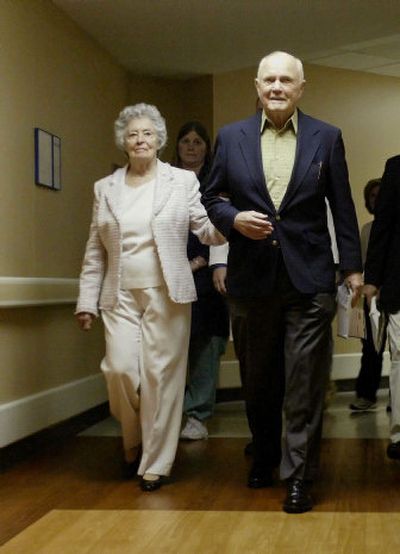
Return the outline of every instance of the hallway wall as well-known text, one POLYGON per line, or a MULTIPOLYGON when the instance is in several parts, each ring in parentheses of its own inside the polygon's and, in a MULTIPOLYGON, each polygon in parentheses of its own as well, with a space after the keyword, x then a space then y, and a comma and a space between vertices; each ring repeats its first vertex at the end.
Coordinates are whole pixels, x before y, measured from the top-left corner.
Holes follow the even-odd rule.
POLYGON ((1 71, 0 136, 1 140, 0 161, 2 169, 0 215, 1 248, 0 259, 0 447, 105 401, 106 391, 99 365, 104 349, 102 327, 98 320, 93 331, 87 335, 78 329, 73 314, 77 291, 77 280, 91 216, 93 182, 111 172, 112 164, 125 164, 125 156, 115 148, 113 141, 113 122, 124 105, 142 101, 156 104, 167 119, 170 142, 162 156, 165 161, 172 160, 175 137, 180 126, 189 119, 199 119, 212 129, 212 78, 207 76, 181 81, 129 75, 95 42, 49 0, 19 0, 15 2, 6 0, 0 3, 0 65, 1 71), (62 161, 62 191, 56 192, 34 185, 34 130, 35 126, 61 137, 62 161))
POLYGON ((127 103, 129 76, 117 63, 48 0, 1 1, 0 10, 0 95, 0 138, 2 146, 0 150, 1 179, 0 228, 2 246, 0 252, 0 446, 106 400, 104 382, 97 368, 104 348, 100 322, 90 335, 79 331, 73 316, 79 270, 91 215, 93 182, 111 170, 112 163, 123 163, 123 157, 113 145, 112 123, 119 109, 127 103), (34 127, 39 127, 62 137, 62 191, 56 192, 34 185, 34 127))
MULTIPOLYGON (((170 140, 162 158, 167 161, 172 160, 174 141, 179 127, 188 119, 200 119, 214 135, 221 125, 253 113, 255 107, 254 68, 183 81, 130 75, 49 0, 3 0, 0 5, 0 96, 1 181, 0 226, 2 245, 0 253, 0 447, 15 440, 98 404, 106 400, 106 390, 98 367, 104 348, 100 321, 90 334, 79 332, 72 314, 77 292, 77 281, 91 214, 93 182, 111 171, 112 164, 125 164, 124 156, 114 147, 112 125, 118 111, 127 104, 144 101, 156 104, 166 118, 170 140), (62 191, 56 192, 34 185, 34 150, 33 131, 36 126, 62 137, 62 191)), ((368 219, 362 200, 362 189, 367 178, 381 176, 385 159, 398 151, 397 129, 400 123, 400 113, 397 106, 400 89, 400 79, 306 65, 307 90, 302 103, 304 110, 342 127, 360 224, 368 219)), ((358 340, 336 340, 335 354, 340 367, 357 371, 360 349, 358 340)), ((231 386, 238 381, 236 365, 230 349, 224 363, 221 386, 231 386)))

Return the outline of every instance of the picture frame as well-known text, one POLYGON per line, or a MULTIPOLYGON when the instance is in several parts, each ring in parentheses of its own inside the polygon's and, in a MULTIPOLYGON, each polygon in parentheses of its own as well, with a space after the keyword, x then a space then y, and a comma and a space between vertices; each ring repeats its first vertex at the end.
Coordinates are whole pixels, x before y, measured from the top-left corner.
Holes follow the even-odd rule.
POLYGON ((61 174, 61 138, 51 133, 40 128, 34 128, 35 157, 35 184, 58 191, 62 189, 61 174))

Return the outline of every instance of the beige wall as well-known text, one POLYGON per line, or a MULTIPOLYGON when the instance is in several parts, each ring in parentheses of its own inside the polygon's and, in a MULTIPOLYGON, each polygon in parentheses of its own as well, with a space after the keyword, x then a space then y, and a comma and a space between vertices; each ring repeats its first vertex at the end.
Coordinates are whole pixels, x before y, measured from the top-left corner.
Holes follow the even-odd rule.
POLYGON ((104 51, 48 0, 3 0, 0 5, 1 67, 0 93, 3 100, 0 104, 0 161, 2 169, 0 215, 0 230, 2 238, 0 253, 0 301, 16 305, 9 308, 0 308, 0 336, 1 362, 0 409, 8 403, 79 381, 97 373, 104 348, 101 325, 98 321, 90 335, 78 331, 73 315, 73 304, 45 305, 53 297, 74 297, 76 285, 54 281, 39 283, 34 278, 74 279, 78 277, 91 214, 93 181, 109 173, 113 163, 124 164, 125 158, 113 145, 113 122, 119 110, 129 103, 144 101, 156 104, 166 117, 171 142, 163 157, 169 161, 173 154, 173 144, 178 128, 189 119, 199 119, 212 129, 212 78, 207 76, 185 81, 145 78, 130 76, 104 51), (36 126, 62 137, 62 192, 54 192, 34 185, 34 162, 33 131, 36 126), (7 285, 1 279, 6 277, 26 278, 26 283, 8 278, 7 285), (44 300, 42 307, 29 305, 31 300, 44 300), (22 308, 17 305, 25 302, 28 306, 22 308))
MULTIPOLYGON (((0 150, 1 177, 0 228, 3 246, 0 250, 0 277, 22 277, 77 278, 90 218, 93 181, 109 172, 113 163, 124 163, 124 157, 113 145, 112 125, 118 111, 127 104, 142 101, 156 104, 167 119, 170 143, 163 156, 166 161, 172 159, 174 140, 179 127, 188 119, 199 119, 214 133, 221 125, 253 113, 255 105, 254 68, 219 75, 181 81, 130 76, 107 54, 48 0, 3 0, 0 4, 1 69, 0 138, 2 146, 0 150), (62 191, 57 193, 34 186, 33 128, 37 126, 56 134, 62 138, 62 191)), ((103 349, 101 324, 89 335, 78 332, 70 305, 0 309, 0 335, 1 363, 0 408, 5 403, 84 378, 97 372, 103 349)), ((398 151, 397 130, 399 126, 400 112, 397 108, 400 85, 399 79, 310 66, 305 68, 308 84, 302 106, 305 110, 343 128, 351 177, 361 223, 368 217, 362 205, 361 191, 365 181, 382 173, 384 159, 398 151)), ((336 345, 336 352, 359 351, 357 340, 336 345)), ((20 288, 16 287, 0 297, 9 299, 14 294, 17 302, 20 288)), ((27 288, 31 291, 38 285, 30 283, 27 288)))
MULTIPOLYGON (((16 0, 0 2, 0 34, 1 38, 0 61, 1 72, 0 135, 1 194, 0 211, 0 230, 2 246, 0 250, 0 276, 32 277, 77 278, 89 224, 94 180, 110 172, 111 164, 122 159, 113 144, 112 124, 116 114, 128 99, 128 75, 104 52, 49 1, 16 0), (34 185, 34 154, 33 127, 39 127, 62 137, 62 192, 54 192, 34 185)), ((0 309, 1 384, 0 389, 0 403, 12 400, 82 378, 98 371, 103 342, 100 324, 90 336, 79 332, 73 317, 73 305, 0 309)))
POLYGON ((368 180, 382 175, 386 159, 398 153, 400 149, 400 144, 398 131, 400 124, 400 111, 398 107, 400 95, 400 79, 396 78, 351 71, 340 70, 309 65, 305 67, 307 81, 306 90, 301 105, 304 111, 329 122, 341 128, 344 138, 352 188, 360 225, 368 221, 370 217, 364 206, 362 190, 368 180))
POLYGON ((78 380, 95 373, 99 367, 100 355, 103 349, 103 342, 101 325, 97 324, 91 333, 78 332, 71 306, 44 306, 39 308, 29 308, 0 310, 1 377, 0 396, 0 403, 18 399, 78 380))
POLYGON ((199 120, 206 126, 212 137, 213 127, 213 77, 207 76, 186 80, 178 80, 132 76, 130 81, 129 94, 130 103, 144 102, 156 105, 166 120, 168 135, 168 145, 160 157, 165 161, 171 162, 174 157, 175 140, 180 127, 189 120, 199 120))
POLYGON ((113 145, 113 122, 120 109, 129 103, 144 101, 156 104, 166 117, 171 142, 163 157, 169 161, 173 154, 173 145, 178 128, 189 119, 201 119, 211 130, 213 117, 212 92, 212 78, 207 76, 185 81, 145 78, 130 76, 104 51, 48 0, 18 0, 0 2, 1 72, 0 90, 3 101, 0 105, 0 162, 2 167, 0 217, 2 244, 0 251, 0 301, 16 305, 9 308, 0 308, 0 335, 1 363, 0 408, 10 402, 76 382, 97 373, 104 348, 101 325, 98 321, 90 335, 78 331, 73 315, 73 304, 45 305, 52 298, 75 296, 76 285, 56 280, 78 277, 91 214, 93 181, 109 173, 113 163, 124 164, 125 158, 113 145), (57 193, 34 185, 34 162, 33 131, 36 126, 62 137, 62 191, 57 193), (6 285, 1 279, 5 277, 27 278, 25 283, 9 278, 6 285), (35 278, 56 278, 39 284, 35 278), (30 306, 31 301, 44 301, 42 306, 30 306), (17 307, 25 301, 28 307, 17 307))
POLYGON ((21 0, 16 2, 1 2, 0 31, 3 46, 0 51, 2 73, 1 82, 3 100, 0 109, 0 129, 1 141, 0 160, 2 168, 2 197, 0 221, 3 245, 0 255, 0 268, 3 275, 68 277, 76 275, 79 267, 84 238, 87 228, 93 181, 110 170, 110 164, 120 156, 112 144, 112 124, 116 110, 126 102, 127 75, 121 69, 71 22, 48 1, 34 2, 21 0), (62 137, 62 192, 56 193, 33 185, 34 158, 33 145, 33 127, 40 127, 62 137))
MULTIPOLYGON (((400 126, 400 111, 398 107, 400 95, 400 79, 358 72, 306 65, 305 72, 307 83, 300 107, 307 113, 342 128, 352 188, 360 226, 370 219, 364 207, 362 190, 365 184, 370 178, 381 176, 387 158, 399 152, 400 146, 398 130, 400 126)), ((214 134, 222 126, 232 121, 244 118, 254 113, 256 96, 254 81, 256 67, 214 76, 214 134)), ((355 339, 336 339, 335 354, 356 352, 360 352, 360 342, 355 339)))

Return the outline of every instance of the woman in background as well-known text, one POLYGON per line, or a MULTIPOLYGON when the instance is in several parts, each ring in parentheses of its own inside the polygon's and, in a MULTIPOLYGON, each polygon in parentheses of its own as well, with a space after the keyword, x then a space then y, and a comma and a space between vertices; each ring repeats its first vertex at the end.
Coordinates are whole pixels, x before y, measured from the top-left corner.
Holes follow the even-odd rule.
POLYGON ((186 374, 191 310, 191 304, 197 297, 186 249, 189 230, 207 244, 225 242, 210 222, 200 201, 199 184, 195 173, 172 167, 156 158, 168 139, 165 122, 156 107, 142 103, 124 108, 115 123, 115 142, 128 156, 127 166, 96 182, 92 221, 80 278, 80 291, 76 313, 80 326, 87 331, 100 310, 105 327, 106 353, 100 366, 106 377, 111 413, 121 422, 126 476, 141 475, 141 489, 149 492, 158 489, 169 474, 175 457, 179 435, 186 374))
MULTIPOLYGON (((229 333, 229 317, 224 298, 213 287, 212 272, 208 266, 209 248, 201 243, 193 233, 189 233, 187 252, 195 283, 198 300, 192 304, 192 321, 190 337, 188 368, 189 372, 184 401, 184 413, 186 417, 186 423, 180 435, 182 439, 195 440, 207 438, 208 434, 206 420, 212 416, 215 404, 216 388, 221 355, 225 352, 226 344, 229 333)), ((196 121, 191 121, 182 126, 177 136, 176 149, 176 165, 181 168, 194 171, 199 179, 201 192, 208 174, 211 162, 211 143, 206 130, 202 124, 196 121)))

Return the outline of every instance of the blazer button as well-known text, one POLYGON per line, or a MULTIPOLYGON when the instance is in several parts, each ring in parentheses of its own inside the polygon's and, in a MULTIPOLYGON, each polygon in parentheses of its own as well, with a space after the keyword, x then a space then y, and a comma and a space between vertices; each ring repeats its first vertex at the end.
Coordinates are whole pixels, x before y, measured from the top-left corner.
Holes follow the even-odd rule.
POLYGON ((273 240, 272 243, 272 245, 276 247, 277 245, 278 247, 278 243, 279 244, 277 240, 273 240))

